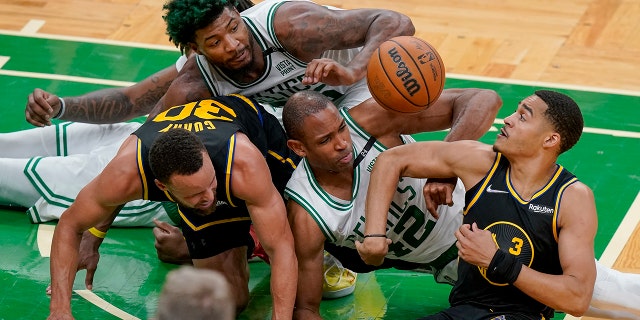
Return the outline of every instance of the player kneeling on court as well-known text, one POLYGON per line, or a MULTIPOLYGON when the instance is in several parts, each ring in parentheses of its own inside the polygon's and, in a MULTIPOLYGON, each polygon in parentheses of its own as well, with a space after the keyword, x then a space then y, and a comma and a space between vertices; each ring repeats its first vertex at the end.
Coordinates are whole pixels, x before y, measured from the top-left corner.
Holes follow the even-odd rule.
MULTIPOLYGON (((121 205, 135 199, 176 202, 182 214, 181 226, 195 267, 221 271, 228 280, 239 312, 249 301, 247 257, 247 245, 253 242, 248 232, 252 223, 260 241, 271 260, 271 290, 273 301, 272 318, 277 319, 291 319, 296 289, 297 266, 292 237, 282 197, 283 183, 291 174, 298 159, 285 147, 286 136, 277 119, 268 113, 256 102, 240 95, 229 95, 173 107, 157 115, 126 139, 115 157, 99 175, 80 192, 76 200, 62 216, 54 233, 51 254, 52 295, 50 309, 50 318, 71 316, 70 300, 75 271, 78 261, 78 250, 83 232, 108 219, 112 221, 121 205)), ((104 232, 105 226, 99 225, 98 229, 104 232)))

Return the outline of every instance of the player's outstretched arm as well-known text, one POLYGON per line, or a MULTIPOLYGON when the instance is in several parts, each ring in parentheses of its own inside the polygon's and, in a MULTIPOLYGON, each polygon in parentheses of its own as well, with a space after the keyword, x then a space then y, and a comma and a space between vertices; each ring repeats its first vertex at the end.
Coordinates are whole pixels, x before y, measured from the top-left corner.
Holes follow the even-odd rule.
POLYGON ((411 134, 451 129, 445 138, 445 141, 470 140, 477 140, 487 132, 493 123, 498 112, 502 105, 502 101, 499 95, 493 90, 472 88, 455 88, 453 89, 445 89, 440 96, 429 108, 414 114, 407 114, 402 116, 403 122, 398 124, 403 129, 402 134, 411 134))
POLYGON ((291 319, 294 305, 298 276, 298 267, 292 233, 287 218, 286 209, 282 197, 272 182, 270 172, 264 157, 245 135, 237 134, 232 180, 232 193, 237 197, 244 200, 248 209, 259 240, 269 257, 271 266, 271 291, 273 303, 272 319, 291 319))
MULTIPOLYGON (((491 127, 502 104, 500 96, 494 90, 470 88, 445 89, 437 100, 427 109, 415 114, 404 114, 400 117, 396 117, 396 126, 403 129, 401 133, 410 134, 440 130, 450 129, 444 141, 476 140, 483 136, 491 127)), ((429 179, 423 190, 428 211, 437 218, 437 209, 439 205, 453 205, 452 195, 457 178, 447 179, 429 179)), ((382 121, 388 121, 389 117, 382 121)))
POLYGON ((429 178, 438 178, 459 177, 463 182, 466 188, 470 188, 480 180, 491 166, 495 155, 490 146, 474 141, 445 142, 435 141, 413 143, 392 148, 381 153, 378 157, 372 171, 365 206, 365 238, 362 243, 356 242, 356 247, 363 261, 372 265, 380 265, 383 261, 388 249, 388 239, 381 237, 366 237, 366 235, 373 235, 386 234, 387 218, 390 205, 400 177, 429 178))
POLYGON ((52 242, 50 267, 51 277, 51 291, 50 314, 49 318, 54 319, 67 317, 71 315, 70 301, 72 288, 78 264, 80 243, 83 233, 90 228, 108 219, 119 206, 129 201, 140 198, 141 188, 135 165, 135 139, 133 135, 125 142, 116 156, 99 175, 81 190, 73 204, 62 215, 55 230, 52 242))
POLYGON ((116 123, 132 119, 149 113, 156 103, 164 94, 171 83, 178 73, 176 67, 172 65, 129 87, 104 89, 92 92, 76 97, 65 97, 61 99, 56 95, 37 88, 28 96, 28 100, 25 110, 25 117, 28 122, 36 126, 45 126, 51 124, 51 119, 57 117, 64 120, 89 123, 116 123), (62 100, 64 100, 64 110, 62 110, 62 100))
POLYGON ((333 50, 362 47, 361 51, 342 69, 336 64, 319 62, 310 64, 305 75, 304 84, 316 83, 321 81, 335 86, 338 82, 343 85, 349 85, 365 77, 368 60, 377 47, 383 42, 395 36, 408 35, 414 35, 415 29, 409 17, 394 11, 378 9, 335 10, 309 2, 290 2, 281 6, 277 11, 275 17, 275 30, 278 38, 287 50, 303 61, 310 62, 321 57, 322 53, 328 50, 333 50))
POLYGON ((323 274, 324 244, 325 238, 318 226, 307 211, 294 200, 290 199, 287 202, 287 212, 294 239, 296 256, 298 260, 298 282, 293 319, 311 319, 309 320, 320 319, 319 309, 322 298, 323 282, 323 274))

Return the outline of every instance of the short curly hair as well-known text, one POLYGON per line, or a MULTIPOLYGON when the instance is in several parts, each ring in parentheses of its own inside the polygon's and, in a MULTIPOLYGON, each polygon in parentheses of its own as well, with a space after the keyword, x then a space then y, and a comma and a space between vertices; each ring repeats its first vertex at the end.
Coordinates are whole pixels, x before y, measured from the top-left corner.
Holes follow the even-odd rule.
POLYGON ((173 129, 159 135, 151 145, 148 158, 151 170, 157 180, 163 183, 168 183, 171 176, 175 174, 184 175, 191 175, 197 172, 202 168, 204 161, 203 157, 206 149, 201 140, 193 133, 184 129, 173 129))
POLYGON ((165 14, 163 17, 167 25, 166 32, 169 36, 170 41, 172 42, 183 52, 185 48, 188 48, 188 44, 195 41, 195 35, 196 31, 206 27, 219 17, 226 7, 232 9, 238 5, 238 0, 171 0, 164 5, 165 14))
POLYGON ((559 155, 572 148, 579 140, 584 128, 584 122, 582 114, 578 105, 571 97, 559 92, 547 90, 539 90, 534 93, 548 105, 548 107, 544 114, 561 137, 561 141, 559 155))

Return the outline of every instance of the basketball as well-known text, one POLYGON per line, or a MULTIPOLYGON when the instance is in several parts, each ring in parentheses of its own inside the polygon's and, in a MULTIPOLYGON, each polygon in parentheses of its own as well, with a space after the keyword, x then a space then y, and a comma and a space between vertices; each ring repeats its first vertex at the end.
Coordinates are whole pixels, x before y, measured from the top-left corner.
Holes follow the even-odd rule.
POLYGON ((370 58, 367 69, 367 84, 374 99, 382 106, 387 109, 403 113, 415 113, 426 109, 439 97, 443 90, 445 81, 445 68, 442 60, 435 48, 425 41, 419 38, 411 36, 399 36, 383 42, 370 58))

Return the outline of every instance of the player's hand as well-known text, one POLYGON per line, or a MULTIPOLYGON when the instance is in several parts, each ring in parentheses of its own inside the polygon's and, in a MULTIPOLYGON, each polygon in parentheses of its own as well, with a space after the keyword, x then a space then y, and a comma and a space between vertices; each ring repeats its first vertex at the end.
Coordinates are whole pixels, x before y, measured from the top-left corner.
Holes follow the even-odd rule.
POLYGON ((327 84, 331 86, 350 85, 359 80, 352 70, 343 66, 334 60, 325 58, 312 60, 307 66, 302 82, 305 85, 311 85, 320 82, 327 84))
POLYGON ((362 260, 367 264, 377 266, 381 265, 384 261, 385 256, 388 252, 388 246, 392 243, 391 239, 380 237, 370 237, 365 239, 361 242, 356 239, 355 244, 356 248, 362 260))
POLYGON ((180 229, 165 222, 154 219, 154 224, 157 226, 153 228, 153 232, 155 239, 155 246, 159 260, 169 263, 180 264, 187 264, 191 263, 191 260, 186 241, 180 229))
POLYGON ((92 286, 94 277, 100 257, 99 248, 104 239, 96 237, 87 230, 83 234, 79 249, 78 264, 77 271, 86 269, 85 286, 87 290, 92 290, 92 286))
POLYGON ((51 125, 51 119, 60 112, 61 105, 59 97, 43 90, 36 88, 28 97, 28 101, 25 110, 25 117, 27 121, 35 126, 41 127, 51 125))
MULTIPOLYGON (((98 249, 104 239, 96 237, 88 231, 84 231, 79 248, 78 257, 77 272, 86 268, 85 286, 87 290, 92 290, 94 276, 96 271, 100 256, 98 249)), ((46 294, 51 295, 52 291, 51 284, 46 289, 46 294)), ((67 319, 64 317, 60 317, 50 318, 54 313, 52 312, 48 319, 67 319)), ((68 319, 72 319, 72 317, 68 319)))
POLYGON ((498 246, 495 241, 491 232, 487 230, 480 229, 475 222, 471 225, 467 224, 463 224, 455 233, 457 241, 456 245, 458 249, 458 254, 460 258, 471 264, 481 267, 488 267, 493 257, 498 249, 498 246))
POLYGON ((457 178, 446 178, 444 179, 428 179, 427 182, 423 188, 423 192, 427 209, 434 218, 438 219, 439 215, 437 210, 439 205, 444 205, 453 206, 453 191, 457 182, 457 178))

